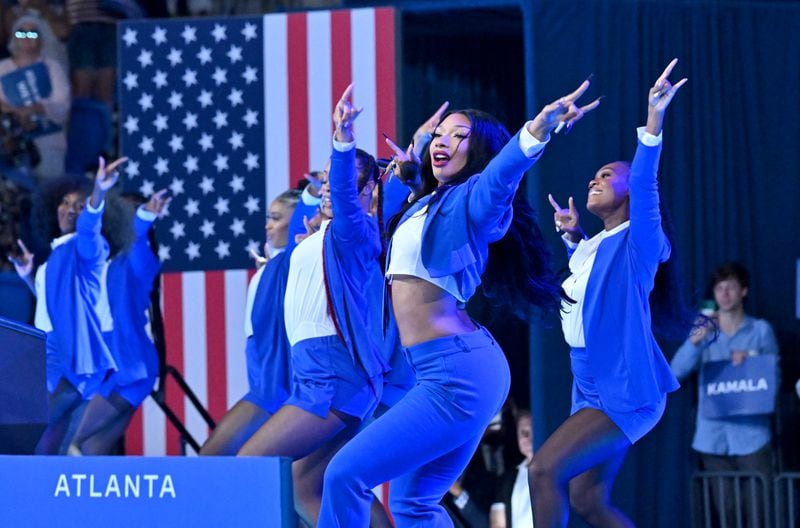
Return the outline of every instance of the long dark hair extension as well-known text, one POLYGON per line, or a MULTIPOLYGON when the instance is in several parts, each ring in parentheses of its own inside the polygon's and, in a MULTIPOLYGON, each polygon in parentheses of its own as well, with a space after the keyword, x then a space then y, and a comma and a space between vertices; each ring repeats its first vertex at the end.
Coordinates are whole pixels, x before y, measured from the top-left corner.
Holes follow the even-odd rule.
POLYGON ((376 208, 376 214, 381 244, 381 250, 380 261, 382 266, 384 265, 386 244, 384 219, 383 210, 383 199, 384 197, 382 181, 380 175, 380 171, 376 160, 372 155, 361 149, 356 149, 356 166, 358 171, 357 184, 358 193, 362 191, 369 181, 374 181, 378 189, 378 198, 376 208))
POLYGON ((709 318, 701 315, 689 307, 685 299, 683 278, 680 269, 680 255, 670 212, 659 190, 659 202, 662 228, 671 246, 670 259, 660 264, 654 280, 654 287, 649 299, 652 321, 652 329, 656 336, 672 341, 682 341, 692 329, 701 327, 710 322, 709 318))
MULTIPOLYGON (((514 211, 512 222, 506 235, 500 240, 489 245, 489 257, 486 269, 483 274, 481 288, 486 298, 495 306, 505 308, 522 319, 529 318, 534 307, 547 311, 560 309, 562 299, 569 300, 564 293, 551 265, 551 255, 533 210, 525 197, 522 183, 516 193, 512 204, 514 211)), ((505 145, 511 137, 507 129, 492 115, 480 110, 467 109, 448 112, 441 120, 454 113, 463 115, 469 119, 471 126, 466 164, 448 183, 438 187, 437 195, 431 199, 431 203, 443 196, 447 189, 463 183, 473 176, 480 173, 505 145)), ((422 155, 421 173, 422 177, 422 190, 391 219, 388 232, 393 233, 403 215, 413 203, 437 189, 437 182, 434 177, 429 153, 430 143, 422 155)))

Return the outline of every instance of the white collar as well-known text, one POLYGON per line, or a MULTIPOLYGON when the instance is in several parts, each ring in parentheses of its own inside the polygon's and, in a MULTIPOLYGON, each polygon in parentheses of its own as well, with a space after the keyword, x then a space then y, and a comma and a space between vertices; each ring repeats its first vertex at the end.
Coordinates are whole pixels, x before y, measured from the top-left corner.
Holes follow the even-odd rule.
POLYGON ((67 242, 77 234, 76 232, 71 232, 56 238, 51 241, 51 249, 54 249, 63 244, 67 242))

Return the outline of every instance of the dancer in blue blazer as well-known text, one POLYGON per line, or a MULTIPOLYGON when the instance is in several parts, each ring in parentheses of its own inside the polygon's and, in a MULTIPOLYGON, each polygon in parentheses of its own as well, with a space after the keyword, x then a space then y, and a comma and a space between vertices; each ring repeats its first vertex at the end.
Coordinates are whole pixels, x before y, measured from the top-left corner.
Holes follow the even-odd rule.
POLYGON ((671 84, 667 77, 677 63, 675 58, 649 91, 647 125, 639 130, 639 143, 632 163, 616 162, 601 167, 589 184, 587 209, 604 221, 604 231, 587 240, 580 227, 572 198, 567 209, 563 209, 550 197, 555 213, 556 227, 563 232, 570 254, 570 276, 563 284, 564 290, 576 303, 564 305, 562 324, 566 340, 572 348, 570 356, 574 378, 571 415, 548 439, 537 452, 529 469, 529 479, 536 528, 566 526, 570 505, 591 526, 632 526, 631 521, 609 503, 612 485, 628 449, 656 425, 664 411, 667 393, 678 389, 678 383, 656 342, 651 327, 651 297, 659 268, 670 256, 671 246, 662 226, 657 179, 664 113, 676 92, 687 80, 671 84))
POLYGON ((384 376, 390 366, 381 340, 381 288, 366 288, 367 284, 381 284, 374 278, 382 273, 381 215, 369 216, 373 188, 381 182, 374 157, 353 148, 352 124, 359 113, 350 100, 352 86, 347 88, 335 108, 333 117, 336 130, 327 181, 323 181, 320 211, 324 218, 321 228, 298 244, 291 257, 284 308, 286 331, 291 345, 292 387, 288 400, 241 448, 239 455, 285 456, 294 458, 293 473, 295 508, 308 525, 316 526, 321 497, 323 473, 330 459, 358 430, 363 422, 372 415, 381 397, 384 376))
MULTIPOLYGON (((104 337, 117 365, 117 370, 105 380, 86 408, 68 449, 69 455, 111 455, 124 434, 136 410, 151 392, 159 373, 158 353, 146 329, 149 323, 148 312, 151 300, 150 294, 161 266, 149 243, 148 235, 152 225, 170 201, 167 189, 153 194, 146 203, 137 208, 133 216, 134 240, 130 247, 110 260, 105 278, 105 299, 101 298, 110 312, 114 328, 103 333, 104 337)), ((134 206, 142 202, 137 197, 134 206)))
POLYGON ((413 156, 413 149, 396 151, 403 175, 420 171, 422 184, 398 220, 388 252, 387 276, 391 282, 391 302, 405 354, 416 375, 415 386, 395 405, 356 436, 334 458, 326 470, 319 527, 365 527, 369 525, 370 488, 391 480, 390 507, 396 526, 450 527, 453 523, 439 502, 474 454, 484 430, 505 401, 511 378, 503 352, 489 332, 471 319, 464 306, 480 284, 489 259, 497 272, 505 265, 518 265, 514 273, 487 274, 491 295, 506 291, 498 299, 558 309, 561 291, 548 265, 544 242, 529 210, 515 197, 524 173, 538 159, 551 133, 561 121, 571 124, 599 104, 598 100, 580 109, 574 103, 590 86, 587 80, 574 92, 547 106, 513 138, 493 116, 472 109, 448 113, 436 128, 422 162, 413 156), (494 250, 509 251, 505 259, 494 250))
POLYGON ((76 412, 83 409, 82 403, 93 396, 108 373, 118 368, 102 334, 110 317, 97 311, 103 273, 110 250, 107 240, 101 233, 106 194, 118 180, 116 168, 127 159, 116 160, 107 167, 101 157, 100 164, 89 199, 80 183, 66 179, 55 182, 50 194, 57 199, 57 231, 59 235, 51 244, 52 252, 46 262, 33 274, 33 256, 20 240, 21 254, 12 259, 19 275, 31 286, 37 298, 34 324, 47 333, 47 378, 49 411, 48 424, 36 448, 37 454, 62 454, 66 448, 63 444, 70 424, 76 417, 76 412))
POLYGON ((300 198, 300 191, 288 190, 277 196, 270 205, 266 228, 267 243, 264 256, 257 259, 259 267, 248 286, 245 332, 247 336, 246 351, 249 392, 226 413, 200 451, 200 455, 235 455, 248 439, 283 405, 291 391, 290 347, 284 323, 284 306, 291 254, 294 246, 289 241, 289 224, 300 198))

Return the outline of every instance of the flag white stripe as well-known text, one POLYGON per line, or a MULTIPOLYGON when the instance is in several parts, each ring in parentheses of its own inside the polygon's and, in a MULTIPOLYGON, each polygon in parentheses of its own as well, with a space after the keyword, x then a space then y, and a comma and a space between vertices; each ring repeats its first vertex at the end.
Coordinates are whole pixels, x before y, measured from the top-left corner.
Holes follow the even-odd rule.
POLYGON ((331 146, 331 123, 332 109, 331 97, 332 88, 331 39, 331 12, 319 11, 307 14, 308 105, 308 113, 309 127, 308 131, 309 145, 309 153, 308 168, 314 170, 321 170, 330 156, 331 146))
POLYGON ((231 270, 225 272, 226 342, 226 373, 227 405, 228 409, 242 397, 248 390, 247 369, 245 352, 244 319, 247 285, 247 270, 231 270))
POLYGON ((264 121, 265 133, 266 183, 266 202, 262 210, 265 216, 270 202, 288 187, 289 178, 289 157, 288 90, 287 23, 286 15, 279 14, 264 16, 264 61, 265 117, 264 121))
POLYGON ((143 437, 143 454, 146 456, 162 456, 166 455, 166 417, 152 398, 146 398, 142 405, 143 437))
MULTIPOLYGON (((201 404, 207 407, 208 403, 207 384, 207 353, 206 324, 206 299, 205 276, 204 272, 187 272, 182 274, 183 302, 183 330, 184 356, 183 375, 188 385, 195 393, 201 404)), ((200 443, 204 442, 208 435, 208 426, 191 403, 188 397, 184 397, 185 419, 185 425, 190 434, 200 443)))
POLYGON ((359 117, 357 123, 357 134, 359 147, 374 156, 377 152, 377 105, 375 63, 376 59, 375 18, 375 9, 353 9, 351 17, 352 75, 354 85, 354 100, 357 106, 365 108, 363 112, 359 117))

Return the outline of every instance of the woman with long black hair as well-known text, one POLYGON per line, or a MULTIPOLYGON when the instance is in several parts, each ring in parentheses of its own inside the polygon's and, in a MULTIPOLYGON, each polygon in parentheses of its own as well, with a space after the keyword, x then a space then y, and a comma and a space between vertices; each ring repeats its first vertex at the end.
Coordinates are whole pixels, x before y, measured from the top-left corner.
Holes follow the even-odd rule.
POLYGON ((632 526, 631 521, 609 503, 612 484, 629 448, 656 425, 665 410, 666 394, 679 386, 655 340, 652 328, 657 321, 665 329, 670 321, 682 321, 681 303, 663 303, 658 300, 679 293, 672 283, 662 280, 670 275, 673 264, 668 262, 672 246, 665 230, 659 200, 657 177, 664 112, 686 78, 673 85, 667 79, 678 60, 673 60, 649 91, 647 125, 638 130, 639 143, 632 163, 615 161, 600 168, 588 185, 587 209, 604 222, 604 230, 590 240, 585 237, 572 198, 565 210, 550 196, 556 227, 562 232, 570 254, 570 276, 562 283, 566 293, 575 303, 564 307, 562 326, 567 343, 572 347, 570 357, 573 376, 571 416, 540 446, 528 471, 536 528, 566 526, 570 505, 589 525, 607 527, 632 526))
POLYGON ((390 298, 405 355, 416 373, 416 385, 394 406, 350 441, 332 460, 326 472, 319 526, 366 527, 369 519, 370 488, 390 480, 390 508, 397 526, 453 526, 439 502, 470 460, 488 423, 505 401, 511 377, 503 352, 488 331, 470 318, 464 307, 479 285, 490 261, 489 296, 499 291, 513 295, 497 298, 525 309, 531 305, 558 310, 561 291, 549 267, 543 238, 529 214, 514 200, 524 173, 538 159, 551 133, 562 121, 570 125, 599 104, 599 100, 579 109, 574 102, 589 88, 588 79, 574 92, 548 105, 513 138, 493 116, 477 110, 451 111, 437 124, 421 164, 413 155, 413 148, 396 152, 404 179, 417 180, 413 173, 419 172, 420 178, 410 202, 393 224, 386 274, 391 284, 390 298), (507 243, 516 246, 515 263, 495 256, 494 251, 507 243), (507 264, 513 264, 517 271, 496 276, 507 264))

